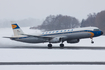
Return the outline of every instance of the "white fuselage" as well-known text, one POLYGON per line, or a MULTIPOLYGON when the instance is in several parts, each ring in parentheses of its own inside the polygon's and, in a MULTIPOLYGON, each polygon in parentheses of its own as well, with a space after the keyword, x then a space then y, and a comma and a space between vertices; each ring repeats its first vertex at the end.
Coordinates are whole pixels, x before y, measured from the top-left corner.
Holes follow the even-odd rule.
POLYGON ((78 39, 87 38, 96 37, 102 35, 102 31, 101 31, 96 27, 85 27, 83 28, 77 28, 71 29, 57 30, 51 31, 43 32, 40 34, 36 36, 35 34, 29 35, 22 35, 21 37, 13 38, 10 39, 23 42, 32 43, 40 43, 47 42, 56 43, 60 42, 60 38, 61 39, 64 41, 78 39), (53 38, 54 40, 54 41, 58 40, 58 42, 53 42, 53 38), (46 39, 49 38, 51 39, 46 39))

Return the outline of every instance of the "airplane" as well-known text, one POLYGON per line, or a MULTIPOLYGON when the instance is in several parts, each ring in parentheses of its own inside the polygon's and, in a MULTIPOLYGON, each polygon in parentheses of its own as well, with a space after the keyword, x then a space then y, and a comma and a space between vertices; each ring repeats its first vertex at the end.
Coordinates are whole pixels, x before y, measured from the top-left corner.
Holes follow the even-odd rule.
POLYGON ((103 35, 103 30, 102 32, 99 28, 95 27, 85 27, 79 28, 65 29, 61 30, 47 31, 41 33, 36 35, 35 33, 33 34, 25 34, 21 29, 16 22, 12 22, 12 27, 14 34, 14 36, 12 37, 3 37, 6 38, 11 38, 9 39, 22 42, 31 43, 42 43, 49 42, 48 47, 48 48, 52 48, 52 43, 61 43, 60 46, 61 48, 65 46, 64 45, 63 42, 66 41, 68 42, 66 43, 77 43, 81 40, 79 39, 90 38, 91 39, 91 43, 94 43, 93 38, 96 37, 103 35))

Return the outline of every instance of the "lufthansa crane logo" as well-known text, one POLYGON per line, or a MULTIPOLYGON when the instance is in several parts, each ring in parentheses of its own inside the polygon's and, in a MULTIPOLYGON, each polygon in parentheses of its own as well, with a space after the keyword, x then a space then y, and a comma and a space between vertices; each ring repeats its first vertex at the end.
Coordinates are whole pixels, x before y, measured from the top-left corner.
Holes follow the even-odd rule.
POLYGON ((18 25, 12 25, 12 27, 14 30, 17 26, 18 25))

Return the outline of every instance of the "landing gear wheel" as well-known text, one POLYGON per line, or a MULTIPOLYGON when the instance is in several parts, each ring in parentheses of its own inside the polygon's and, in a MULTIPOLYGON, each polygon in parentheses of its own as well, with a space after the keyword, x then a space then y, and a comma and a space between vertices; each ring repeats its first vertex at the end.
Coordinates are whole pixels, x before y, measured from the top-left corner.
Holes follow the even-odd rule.
POLYGON ((90 42, 93 44, 94 42, 95 41, 90 42))
POLYGON ((48 48, 52 48, 52 44, 48 44, 48 48))
POLYGON ((64 44, 60 44, 60 48, 63 48, 64 46, 64 44))
POLYGON ((94 42, 92 37, 91 40, 92 45, 94 42))

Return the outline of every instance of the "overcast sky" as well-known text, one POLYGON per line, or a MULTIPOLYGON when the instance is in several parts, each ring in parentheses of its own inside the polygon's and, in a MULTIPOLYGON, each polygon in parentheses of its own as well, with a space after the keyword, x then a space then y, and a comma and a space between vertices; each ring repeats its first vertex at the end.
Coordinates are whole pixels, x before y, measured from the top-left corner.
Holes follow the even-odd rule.
POLYGON ((105 0, 0 0, 0 19, 12 19, 17 20, 21 19, 30 18, 45 19, 47 16, 52 15, 57 15, 59 14, 71 16, 75 17, 80 20, 84 18, 87 18, 87 15, 90 13, 95 13, 93 12, 97 13, 103 10, 105 10, 105 0))

